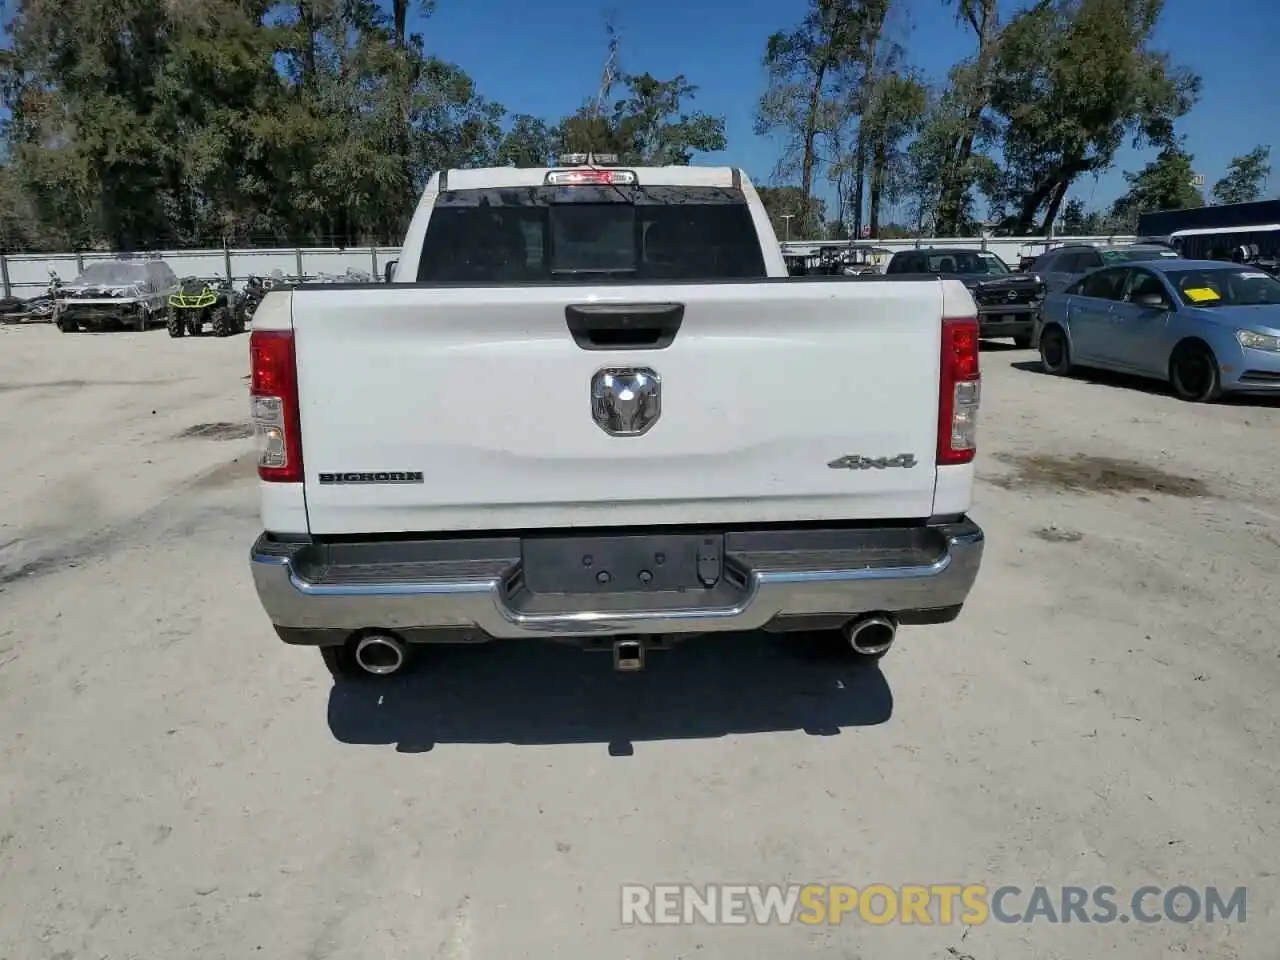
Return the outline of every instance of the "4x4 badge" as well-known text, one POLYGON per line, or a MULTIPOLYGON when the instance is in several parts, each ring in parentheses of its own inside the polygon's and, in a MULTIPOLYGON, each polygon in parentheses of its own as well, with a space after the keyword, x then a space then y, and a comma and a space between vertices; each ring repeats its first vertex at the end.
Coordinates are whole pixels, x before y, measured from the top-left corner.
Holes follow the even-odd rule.
POLYGON ((835 469, 863 470, 872 469, 899 468, 911 468, 917 465, 917 461, 914 455, 909 453, 903 453, 893 457, 872 458, 859 455, 846 455, 828 463, 828 467, 835 469))

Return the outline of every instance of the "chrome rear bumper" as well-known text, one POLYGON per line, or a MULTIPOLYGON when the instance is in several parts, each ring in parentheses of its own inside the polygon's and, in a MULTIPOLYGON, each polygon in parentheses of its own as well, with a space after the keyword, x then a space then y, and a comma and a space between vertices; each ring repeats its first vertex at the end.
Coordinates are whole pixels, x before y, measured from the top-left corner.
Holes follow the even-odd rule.
POLYGON ((279 542, 264 533, 252 548, 251 565, 257 593, 272 623, 301 642, 329 643, 342 632, 373 628, 401 631, 443 631, 455 639, 594 636, 626 633, 669 634, 787 628, 779 623, 839 622, 873 610, 902 615, 903 622, 936 622, 953 618, 967 597, 980 567, 984 541, 982 530, 969 519, 937 524, 875 528, 765 530, 724 532, 724 575, 714 587, 702 590, 569 593, 533 593, 523 586, 520 537, 367 541, 320 544, 279 542))

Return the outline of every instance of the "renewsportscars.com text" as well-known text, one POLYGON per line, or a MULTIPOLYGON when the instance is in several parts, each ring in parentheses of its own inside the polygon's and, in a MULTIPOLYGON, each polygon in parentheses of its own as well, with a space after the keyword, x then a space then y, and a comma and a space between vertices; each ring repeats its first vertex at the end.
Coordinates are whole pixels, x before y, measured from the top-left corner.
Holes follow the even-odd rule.
POLYGON ((1011 924, 1209 923, 1246 921, 1246 888, 1143 885, 1124 895, 1113 886, 1075 887, 957 884, 903 885, 874 884, 859 888, 848 885, 630 885, 622 887, 622 921, 623 925, 680 924, 838 924, 853 921, 875 925, 903 924, 976 926, 992 922, 1011 924))

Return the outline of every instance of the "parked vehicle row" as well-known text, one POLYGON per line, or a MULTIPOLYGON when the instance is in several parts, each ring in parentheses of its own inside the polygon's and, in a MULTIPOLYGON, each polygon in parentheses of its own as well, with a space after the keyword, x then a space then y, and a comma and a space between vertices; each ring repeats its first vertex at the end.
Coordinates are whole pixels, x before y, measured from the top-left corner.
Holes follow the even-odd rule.
POLYGON ((887 248, 854 241, 815 243, 811 249, 797 253, 783 253, 789 276, 851 276, 870 275, 880 273, 884 264, 893 252, 887 248))
POLYGON ((1043 367, 1047 372, 1062 375, 1077 367, 1091 367, 1168 381, 1179 398, 1199 402, 1211 401, 1226 393, 1280 394, 1280 280, 1253 266, 1212 261, 1181 260, 1175 257, 1111 266, 1088 273, 1059 293, 1050 293, 1042 304, 1038 340, 1043 367))
POLYGON ((146 330, 153 324, 163 320, 169 296, 178 285, 178 279, 170 267, 161 260, 129 260, 91 263, 72 283, 64 285, 58 294, 54 309, 54 322, 61 331, 124 329, 146 330))
POLYGON ((1017 346, 1037 346, 1044 370, 1061 376, 1083 366, 1168 381, 1177 397, 1203 403, 1229 393, 1280 394, 1280 286, 1269 261, 1261 261, 1252 249, 1240 249, 1234 259, 1186 260, 1170 245, 1154 238, 1131 244, 1068 244, 1049 250, 1014 273, 993 253, 965 249, 931 248, 897 252, 888 265, 888 275, 956 276, 966 284, 977 303, 982 337, 1012 336, 1017 346))
POLYGON ((1061 291, 1085 274, 1093 270, 1118 264, 1176 258, 1177 252, 1168 247, 1151 244, 1096 245, 1090 244, 1070 244, 1050 250, 1037 259, 1031 269, 1044 283, 1046 292, 1061 291))
POLYGON ((171 337, 202 334, 207 327, 214 336, 227 336, 242 332, 267 291, 278 280, 252 276, 238 292, 228 278, 178 278, 170 266, 158 259, 99 261, 88 265, 75 280, 64 284, 54 271, 50 271, 51 283, 45 296, 27 301, 25 314, 37 318, 47 313, 61 332, 116 330, 123 329, 146 330, 157 324, 165 324, 171 337))
POLYGON ((236 291, 229 279, 217 278, 212 281, 191 277, 181 281, 178 291, 170 295, 167 328, 170 336, 176 338, 188 335, 196 336, 202 334, 207 325, 214 336, 223 337, 243 332, 265 294, 273 285, 272 278, 263 279, 250 275, 244 289, 236 291))
POLYGON ((971 293, 977 305, 981 337, 987 338, 1012 337, 1016 346, 1023 348, 1031 346, 1035 319, 1044 290, 1039 276, 1013 273, 999 256, 988 251, 959 248, 928 248, 895 252, 886 269, 886 276, 939 276, 959 279, 971 293))
POLYGON ((48 272, 50 278, 49 285, 43 293, 27 298, 12 296, 0 298, 0 322, 10 323, 19 322, 47 322, 52 319, 55 306, 63 286, 62 281, 57 272, 51 269, 48 272))

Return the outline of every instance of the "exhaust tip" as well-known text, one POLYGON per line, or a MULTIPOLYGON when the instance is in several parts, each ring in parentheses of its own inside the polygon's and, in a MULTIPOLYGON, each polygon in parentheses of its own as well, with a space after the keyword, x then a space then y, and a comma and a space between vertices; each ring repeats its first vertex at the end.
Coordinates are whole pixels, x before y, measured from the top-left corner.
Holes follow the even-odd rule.
POLYGON ((846 628, 846 635, 853 650, 861 656, 881 656, 890 649, 896 638, 897 623, 895 618, 887 614, 873 614, 854 621, 846 628))
POLYGON ((404 644, 392 635, 379 633, 365 636, 357 642, 354 653, 355 662, 366 673, 379 676, 386 676, 396 673, 402 669, 407 659, 404 644))

